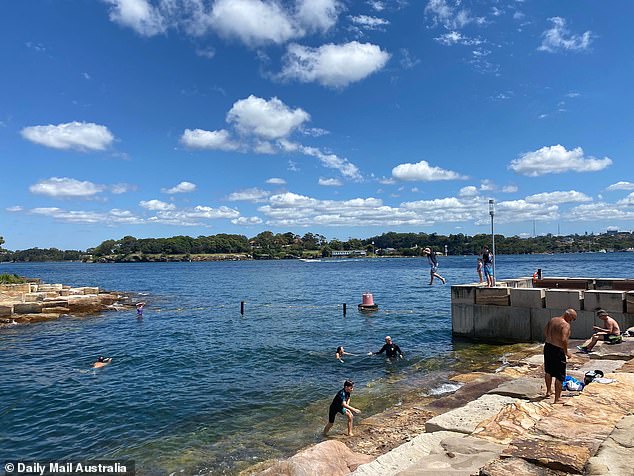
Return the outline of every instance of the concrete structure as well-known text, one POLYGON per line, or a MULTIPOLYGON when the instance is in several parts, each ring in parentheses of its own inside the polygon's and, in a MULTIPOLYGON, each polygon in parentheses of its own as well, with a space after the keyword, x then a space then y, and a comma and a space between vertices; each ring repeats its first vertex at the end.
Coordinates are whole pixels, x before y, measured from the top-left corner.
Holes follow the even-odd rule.
POLYGON ((571 339, 584 339, 590 336, 594 325, 600 325, 601 321, 595 315, 596 308, 606 309, 624 330, 634 325, 634 289, 634 280, 613 278, 605 279, 558 277, 546 278, 538 281, 528 277, 499 281, 494 288, 488 288, 481 284, 457 285, 451 287, 452 329, 454 335, 471 339, 495 342, 527 342, 543 340, 543 330, 549 319, 562 314, 568 307, 577 310, 577 319, 572 327, 571 339), (549 287, 537 287, 538 283, 549 287))

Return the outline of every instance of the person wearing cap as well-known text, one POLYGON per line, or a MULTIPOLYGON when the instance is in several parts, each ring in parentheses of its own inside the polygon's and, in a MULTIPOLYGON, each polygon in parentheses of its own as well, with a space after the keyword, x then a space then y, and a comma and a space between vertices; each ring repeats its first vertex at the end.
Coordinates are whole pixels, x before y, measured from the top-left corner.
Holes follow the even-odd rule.
POLYGON ((329 420, 323 431, 323 435, 326 436, 334 423, 336 415, 340 413, 347 416, 348 423, 347 421, 348 436, 354 436, 352 431, 353 421, 353 413, 360 413, 360 410, 350 405, 350 393, 352 392, 354 385, 354 381, 346 380, 343 385, 343 389, 336 394, 329 408, 329 420))
POLYGON ((554 317, 549 321, 544 330, 544 334, 545 342, 543 351, 544 359, 544 366, 546 390, 546 398, 550 397, 552 393, 552 384, 553 376, 555 379, 555 394, 554 403, 559 404, 564 381, 566 376, 566 365, 567 361, 571 356, 568 350, 568 345, 571 329, 570 323, 577 319, 577 314, 575 310, 570 308, 566 310, 562 316, 554 317))
POLYGON ((596 313, 597 317, 604 322, 605 327, 593 326, 593 330, 596 331, 592 336, 590 342, 584 345, 576 347, 581 351, 587 353, 592 351, 592 350, 599 340, 602 340, 609 344, 614 344, 622 342, 621 332, 618 323, 613 318, 609 316, 608 312, 600 308, 596 313))
POLYGON ((437 257, 435 252, 430 249, 432 248, 427 247, 423 250, 423 254, 428 257, 427 258, 430 265, 430 281, 429 286, 433 285, 434 276, 435 277, 439 278, 444 285, 446 281, 442 276, 437 273, 438 265, 437 257))

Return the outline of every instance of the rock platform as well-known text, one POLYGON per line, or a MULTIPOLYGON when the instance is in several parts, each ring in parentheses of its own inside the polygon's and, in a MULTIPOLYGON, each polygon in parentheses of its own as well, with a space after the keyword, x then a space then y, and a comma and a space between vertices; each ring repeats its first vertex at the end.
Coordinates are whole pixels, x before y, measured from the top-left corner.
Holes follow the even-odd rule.
POLYGON ((128 298, 118 293, 104 292, 97 287, 75 287, 59 284, 29 283, 19 284, 0 284, 0 325, 27 324, 58 319, 61 315, 87 315, 120 308, 128 298))
POLYGON ((581 392, 562 392, 563 404, 553 404, 552 397, 544 399, 542 345, 533 347, 531 356, 517 360, 509 359, 509 365, 497 373, 476 373, 457 375, 451 379, 465 384, 456 392, 431 401, 427 399, 358 421, 355 425, 355 436, 344 440, 351 453, 342 458, 340 449, 330 455, 327 448, 335 442, 331 440, 316 444, 288 460, 275 463, 267 471, 256 474, 299 476, 341 474, 372 476, 454 475, 513 476, 607 475, 614 476, 633 476, 634 466, 634 338, 626 338, 623 343, 610 346, 601 342, 592 354, 578 353, 574 347, 580 342, 570 342, 572 358, 568 364, 568 374, 582 379, 585 371, 599 369, 616 382, 605 384, 592 382, 581 392), (308 465, 305 457, 320 454, 327 461, 340 460, 337 472, 321 472, 322 462, 315 460, 308 465), (302 467, 285 464, 302 454, 302 467), (373 456, 373 460, 355 467, 363 456, 373 456))

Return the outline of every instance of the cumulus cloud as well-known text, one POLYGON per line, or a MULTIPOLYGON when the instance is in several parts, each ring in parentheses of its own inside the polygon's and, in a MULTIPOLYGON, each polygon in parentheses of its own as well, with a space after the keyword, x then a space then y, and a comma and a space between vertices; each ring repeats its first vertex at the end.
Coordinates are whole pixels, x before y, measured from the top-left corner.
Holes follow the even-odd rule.
POLYGON ((227 198, 230 201, 242 201, 257 202, 261 202, 265 201, 268 196, 270 196, 270 192, 261 189, 255 188, 251 188, 231 193, 227 198))
POLYGON ((424 160, 414 164, 408 163, 398 165, 392 169, 392 176, 398 180, 409 181, 429 181, 452 180, 460 180, 468 178, 453 171, 446 170, 436 166, 430 166, 428 162, 424 160))
POLYGON ((473 197, 478 195, 478 189, 474 186, 467 186, 460 189, 459 194, 460 197, 473 197))
POLYGON ((246 225, 244 226, 256 225, 260 224, 264 221, 261 218, 257 217, 253 216, 255 217, 239 217, 231 220, 231 224, 232 223, 236 225, 246 225))
POLYGON ((553 53, 561 51, 575 51, 586 50, 589 46, 592 39, 591 32, 587 31, 580 35, 571 34, 566 27, 566 20, 560 17, 553 17, 548 19, 552 23, 552 27, 542 33, 542 42, 537 50, 553 53))
POLYGON ((63 177, 64 178, 53 177, 42 181, 28 187, 31 193, 45 195, 56 198, 89 198, 103 191, 105 187, 88 181, 80 181, 75 179, 63 177))
POLYGON ((161 189, 161 192, 169 194, 186 193, 194 192, 197 188, 196 184, 187 181, 183 181, 173 187, 165 189, 165 188, 161 189))
POLYGON ((612 160, 606 157, 602 159, 598 159, 593 157, 585 157, 582 148, 578 147, 569 151, 564 147, 560 145, 544 147, 536 151, 522 154, 518 159, 514 159, 509 166, 510 169, 520 174, 533 177, 554 173, 573 172, 592 172, 602 170, 612 164, 612 160))
POLYGON ((166 32, 167 27, 165 19, 157 7, 152 6, 148 0, 104 0, 111 5, 110 16, 111 21, 115 22, 123 26, 130 27, 142 36, 152 36, 166 32))
POLYGON ((334 178, 324 178, 320 177, 318 183, 319 185, 324 186, 342 186, 343 184, 340 179, 334 178))
POLYGON ((240 216, 239 211, 228 207, 223 206, 216 208, 198 205, 192 208, 177 210, 160 210, 153 216, 146 220, 150 223, 156 223, 179 226, 194 226, 205 225, 201 220, 220 219, 234 219, 240 216))
POLYGON ((161 211, 172 210, 176 209, 176 205, 168 203, 158 200, 154 199, 153 200, 143 201, 139 201, 139 205, 143 208, 154 211, 161 211))
MULTIPOLYGON (((496 203, 496 221, 499 223, 509 223, 534 220, 541 220, 545 221, 559 219, 559 208, 556 204, 534 203, 530 203, 525 200, 514 200, 512 201, 504 201, 496 203)), ((487 218, 482 217, 479 224, 487 223, 487 218)))
POLYGON ((613 184, 609 186, 608 186, 606 190, 611 191, 620 190, 624 190, 628 191, 630 190, 634 190, 634 183, 626 181, 620 181, 618 182, 613 184))
POLYGON ((270 178, 266 180, 267 185, 268 184, 277 185, 284 185, 287 183, 286 180, 285 180, 281 178, 270 178))
POLYGON ((72 149, 82 151, 98 151, 103 150, 110 146, 114 140, 114 136, 105 126, 92 123, 76 122, 64 123, 56 125, 36 126, 32 126, 22 129, 21 134, 24 138, 37 144, 52 148, 65 150, 72 149))
POLYGON ((231 140, 230 133, 224 129, 213 131, 208 131, 200 129, 186 129, 183 134, 180 140, 182 144, 189 148, 196 149, 206 149, 213 150, 215 149, 228 151, 237 150, 240 146, 239 144, 231 140))
POLYGON ((314 48, 293 44, 289 45, 283 60, 284 65, 279 77, 283 79, 293 79, 303 82, 316 82, 327 87, 342 88, 361 80, 383 68, 391 56, 378 46, 370 43, 360 43, 356 41, 343 44, 327 44, 314 48))
POLYGON ((567 212, 567 218, 573 221, 584 221, 595 222, 599 220, 634 220, 634 210, 626 210, 622 203, 612 204, 600 202, 598 203, 578 205, 567 212))
POLYGON ((616 205, 627 206, 634 206, 634 192, 633 192, 623 199, 619 200, 616 205))
POLYGON ((298 0, 297 5, 297 12, 296 17, 300 25, 309 31, 317 30, 322 31, 328 31, 336 24, 339 13, 344 7, 338 0, 298 0))
POLYGON ((143 219, 126 210, 117 209, 113 209, 104 212, 76 210, 66 210, 55 207, 43 207, 29 210, 30 213, 50 217, 58 221, 70 223, 87 224, 103 223, 107 225, 118 224, 143 224, 143 219))
POLYGON ((233 124, 240 133, 247 134, 253 134, 268 139, 276 139, 288 136, 294 130, 310 119, 310 115, 300 108, 292 110, 276 97, 268 100, 250 95, 247 99, 236 101, 227 115, 227 122, 233 124))
POLYGON ((572 190, 570 191, 565 191, 547 192, 531 195, 525 198, 526 202, 531 203, 548 203, 559 204, 563 203, 586 202, 592 201, 592 198, 583 193, 572 190))
POLYGON ((111 193, 116 194, 121 194, 136 190, 138 186, 131 184, 123 183, 120 183, 109 186, 111 193))

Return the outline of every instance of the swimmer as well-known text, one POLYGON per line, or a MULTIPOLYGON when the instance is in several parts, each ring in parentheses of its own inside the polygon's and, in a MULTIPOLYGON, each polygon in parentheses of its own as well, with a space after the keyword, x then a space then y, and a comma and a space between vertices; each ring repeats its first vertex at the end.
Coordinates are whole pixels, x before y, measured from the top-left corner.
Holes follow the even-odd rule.
POLYGON ((145 305, 145 302, 140 302, 136 304, 137 316, 138 317, 142 317, 143 315, 143 309, 145 305))
POLYGON ((100 368, 105 366, 112 362, 112 358, 108 358, 101 356, 99 356, 99 357, 95 363, 93 364, 93 368, 100 368))
POLYGON ((338 360, 342 363, 344 362, 342 358, 345 355, 349 355, 353 356, 356 355, 351 353, 345 352, 345 351, 343 346, 339 346, 336 351, 336 353, 335 355, 337 360, 338 360))

